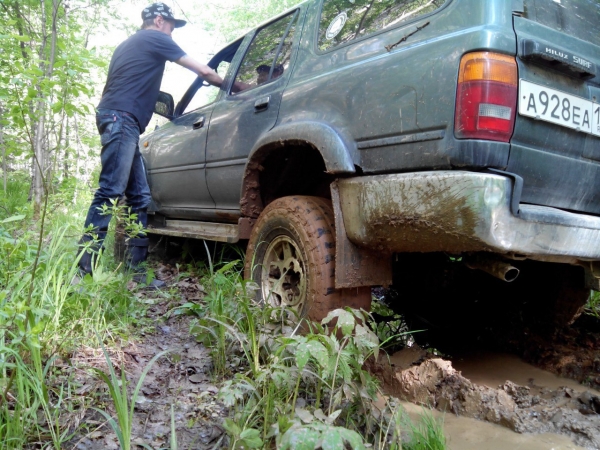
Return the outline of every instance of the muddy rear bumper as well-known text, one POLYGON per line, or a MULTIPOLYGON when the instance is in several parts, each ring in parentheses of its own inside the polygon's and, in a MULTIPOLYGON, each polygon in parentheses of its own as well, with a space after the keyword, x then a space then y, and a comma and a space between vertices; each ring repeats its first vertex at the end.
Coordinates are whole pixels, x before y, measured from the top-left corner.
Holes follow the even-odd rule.
POLYGON ((347 236, 354 244, 386 253, 401 252, 447 252, 454 253, 486 251, 539 260, 573 263, 583 261, 600 260, 600 218, 571 213, 553 208, 518 204, 518 211, 511 212, 513 180, 500 175, 459 171, 432 171, 415 173, 371 176, 339 180, 340 204, 347 236))

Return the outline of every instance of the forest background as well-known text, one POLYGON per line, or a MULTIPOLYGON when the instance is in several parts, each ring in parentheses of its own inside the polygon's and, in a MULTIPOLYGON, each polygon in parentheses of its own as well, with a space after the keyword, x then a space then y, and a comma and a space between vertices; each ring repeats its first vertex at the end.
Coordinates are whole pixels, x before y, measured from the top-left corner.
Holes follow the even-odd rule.
MULTIPOLYGON (((196 337, 212 350, 212 365, 217 375, 231 374, 232 356, 239 362, 241 353, 249 359, 244 365, 250 375, 239 385, 232 378, 220 389, 221 404, 227 404, 234 419, 224 423, 230 448, 273 448, 295 432, 304 433, 298 442, 331 442, 362 449, 356 430, 375 448, 416 448, 400 440, 400 415, 377 416, 373 407, 375 384, 361 364, 378 349, 377 338, 347 311, 337 321, 344 329, 327 336, 319 332, 302 336, 261 338, 256 324, 267 316, 260 310, 252 309, 235 263, 221 264, 213 260, 203 267, 176 267, 171 274, 180 285, 152 299, 130 287, 130 279, 111 258, 111 241, 95 272, 77 284, 77 244, 98 177, 100 145, 95 123, 95 109, 103 88, 110 59, 115 47, 141 26, 141 11, 149 2, 137 0, 0 0, 0 448, 72 448, 98 431, 91 428, 90 410, 101 407, 98 413, 111 424, 122 448, 131 446, 134 406, 138 390, 113 370, 111 355, 148 327, 147 311, 161 302, 173 313, 172 299, 183 297, 177 287, 193 285, 203 294, 203 303, 188 301, 174 308, 176 313, 186 311, 201 317, 195 326, 196 337), (94 371, 75 368, 70 359, 81 349, 97 355, 108 375, 95 376, 107 384, 113 404, 108 405, 95 384, 86 382, 94 371), (329 407, 312 411, 289 409, 303 398, 329 407), (349 334, 354 327, 361 331, 360 338, 349 334), (309 426, 299 427, 298 413, 309 426), (273 345, 266 354, 263 347, 266 341, 273 345), (342 422, 352 429, 337 426, 342 422)), ((172 34, 175 41, 192 57, 206 63, 215 52, 253 26, 294 5, 296 0, 168 0, 176 15, 189 23, 172 34)), ((168 63, 162 88, 177 99, 194 78, 192 72, 168 63)), ((425 448, 445 448, 438 424, 425 421, 424 433, 440 444, 425 448)), ((590 310, 598 315, 599 296, 591 299, 590 310)), ((172 427, 170 449, 177 449, 177 434, 172 427)))

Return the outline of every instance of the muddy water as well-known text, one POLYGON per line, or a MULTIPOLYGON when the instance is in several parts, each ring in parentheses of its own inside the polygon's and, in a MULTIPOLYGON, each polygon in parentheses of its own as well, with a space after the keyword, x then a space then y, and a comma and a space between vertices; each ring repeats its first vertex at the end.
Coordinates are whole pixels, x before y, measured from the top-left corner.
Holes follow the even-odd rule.
MULTIPOLYGON (((458 450, 467 449, 565 449, 600 448, 600 416, 591 410, 583 411, 585 399, 600 396, 599 392, 535 367, 512 355, 480 352, 455 356, 450 360, 435 359, 416 346, 401 351, 391 356, 389 362, 395 375, 385 386, 400 397, 421 405, 434 405, 445 413, 434 411, 435 416, 444 416, 444 428, 450 448, 458 450)), ((416 417, 423 409, 408 402, 405 406, 408 412, 416 417)))
POLYGON ((559 377, 551 373, 535 367, 523 361, 516 355, 487 353, 473 353, 469 354, 452 357, 452 364, 455 369, 462 372, 462 375, 477 384, 495 388, 509 380, 516 384, 523 386, 536 387, 555 389, 562 387, 567 387, 577 392, 590 391, 600 395, 600 392, 584 386, 571 379, 559 377))
MULTIPOLYGON (((444 419, 444 430, 447 441, 448 450, 552 450, 566 450, 585 449, 574 444, 568 437, 550 433, 540 434, 518 434, 506 428, 474 419, 456 416, 450 413, 445 414, 437 411, 427 411, 428 415, 433 413, 434 417, 444 419)), ((414 422, 425 411, 422 407, 406 402, 402 402, 404 407, 414 422)))

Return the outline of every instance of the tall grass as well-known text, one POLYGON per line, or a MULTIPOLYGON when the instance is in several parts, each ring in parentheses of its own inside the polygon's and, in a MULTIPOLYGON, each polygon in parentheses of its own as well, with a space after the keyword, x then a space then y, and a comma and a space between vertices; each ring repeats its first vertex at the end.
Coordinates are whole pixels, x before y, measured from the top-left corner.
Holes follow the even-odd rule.
POLYGON ((126 333, 131 320, 131 296, 126 288, 127 279, 113 266, 108 257, 102 257, 93 279, 87 275, 77 286, 71 282, 76 279, 78 252, 76 243, 82 227, 85 204, 71 205, 54 198, 55 206, 48 214, 48 225, 41 239, 42 244, 38 253, 39 231, 29 218, 31 214, 29 206, 22 201, 28 195, 23 183, 10 183, 8 195, 0 195, 0 448, 12 449, 34 446, 61 448, 74 430, 64 426, 64 416, 74 405, 68 404, 72 388, 67 380, 57 381, 55 360, 84 342, 92 340, 96 330, 102 330, 103 337, 114 333, 126 333))

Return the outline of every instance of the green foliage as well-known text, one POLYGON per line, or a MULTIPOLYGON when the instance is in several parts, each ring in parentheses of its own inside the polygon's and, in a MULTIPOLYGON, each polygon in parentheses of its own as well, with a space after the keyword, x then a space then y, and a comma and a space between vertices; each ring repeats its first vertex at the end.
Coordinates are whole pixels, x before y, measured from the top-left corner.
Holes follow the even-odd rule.
POLYGON ((401 446, 403 450, 446 450, 446 442, 443 430, 442 421, 435 419, 431 413, 424 413, 421 417, 420 423, 416 424, 407 418, 405 421, 409 430, 409 440, 401 446))
POLYGON ((228 9, 223 8, 221 3, 207 3, 202 11, 202 17, 212 17, 214 20, 201 22, 209 32, 216 33, 222 35, 224 39, 224 43, 229 42, 240 36, 248 30, 254 27, 276 15, 283 12, 299 3, 297 0, 261 0, 257 1, 247 0, 230 0, 228 9))
MULTIPOLYGON (((47 446, 49 440, 54 448, 62 448, 75 430, 65 427, 65 415, 77 407, 69 380, 57 377, 60 369, 53 364, 57 356, 90 339, 97 328, 106 333, 124 334, 140 309, 132 304, 132 296, 126 288, 127 277, 108 267, 106 255, 101 257, 94 278, 87 276, 78 284, 73 284, 77 270, 77 249, 75 236, 79 236, 82 218, 74 212, 83 208, 79 203, 73 210, 63 205, 50 213, 51 224, 42 238, 43 244, 38 252, 39 231, 30 224, 30 208, 16 204, 8 208, 10 212, 24 212, 0 217, 0 448, 24 448, 34 441, 47 446)), ((60 200, 52 198, 51 202, 60 204, 60 200)))
POLYGON ((588 314, 600 319, 600 292, 596 291, 592 291, 590 298, 586 306, 585 311, 588 314))
POLYGON ((8 180, 6 192, 0 188, 0 219, 5 219, 11 216, 26 213, 27 215, 27 200, 30 180, 22 173, 16 173, 8 180))
POLYGON ((270 447, 296 449, 311 448, 365 448, 366 443, 383 443, 377 448, 384 448, 393 441, 399 444, 401 437, 390 425, 400 414, 378 414, 374 405, 378 397, 377 382, 363 367, 368 358, 378 356, 379 340, 366 324, 370 318, 366 313, 350 309, 333 310, 320 324, 311 323, 296 325, 287 322, 287 313, 280 309, 267 307, 252 300, 257 286, 241 280, 235 261, 212 271, 203 281, 207 294, 204 304, 188 303, 177 309, 175 313, 191 313, 198 316, 191 329, 196 338, 212 351, 215 374, 221 377, 230 373, 234 377, 223 384, 218 397, 231 410, 231 417, 223 424, 230 437, 230 448, 266 448, 270 447), (297 334, 302 327, 304 334, 297 334))
POLYGON ((109 370, 109 375, 98 369, 94 369, 98 378, 105 382, 108 387, 117 415, 117 421, 106 412, 97 408, 95 409, 105 417, 117 436, 122 450, 129 450, 131 447, 131 436, 135 403, 146 376, 153 364, 161 357, 168 353, 167 351, 161 352, 154 356, 145 367, 138 381, 130 400, 127 391, 128 383, 125 374, 125 370, 121 368, 121 378, 117 377, 114 366, 103 344, 101 343, 103 351, 109 370))
POLYGON ((337 427, 320 423, 305 425, 295 425, 289 428, 283 436, 279 448, 282 450, 312 450, 318 448, 325 450, 332 450, 343 449, 348 447, 357 450, 366 449, 361 437, 357 432, 341 427, 337 427))

